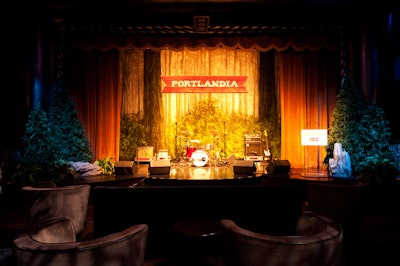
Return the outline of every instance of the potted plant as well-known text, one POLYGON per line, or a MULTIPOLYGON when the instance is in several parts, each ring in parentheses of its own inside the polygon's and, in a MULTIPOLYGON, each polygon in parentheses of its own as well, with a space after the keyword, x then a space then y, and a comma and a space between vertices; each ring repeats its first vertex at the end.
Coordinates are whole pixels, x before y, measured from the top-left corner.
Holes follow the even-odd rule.
POLYGON ((113 174, 114 172, 114 165, 115 163, 112 157, 107 157, 105 158, 96 160, 94 163, 94 164, 99 166, 102 170, 102 174, 107 175, 113 174))

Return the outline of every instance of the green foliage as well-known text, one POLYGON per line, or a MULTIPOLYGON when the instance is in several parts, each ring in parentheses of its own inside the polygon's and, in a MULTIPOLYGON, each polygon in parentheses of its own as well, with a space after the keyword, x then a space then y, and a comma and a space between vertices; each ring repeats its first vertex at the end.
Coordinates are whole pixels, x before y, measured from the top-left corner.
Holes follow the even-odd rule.
POLYGON ((72 161, 76 162, 78 161, 89 162, 94 158, 90 150, 90 144, 87 138, 84 130, 78 118, 74 104, 71 98, 68 96, 66 88, 61 85, 55 89, 49 112, 49 118, 52 122, 55 133, 54 145, 56 146, 57 158, 67 161, 72 161))
POLYGON ((391 135, 391 130, 389 126, 389 122, 385 119, 383 109, 379 107, 374 103, 370 105, 365 104, 360 92, 350 78, 345 78, 343 81, 337 97, 337 104, 333 114, 332 126, 329 133, 329 137, 326 162, 332 157, 333 146, 335 142, 342 143, 343 148, 349 153, 351 160, 353 174, 366 182, 375 183, 387 182, 397 176, 398 167, 395 160, 394 153, 389 150, 389 143, 391 135))
POLYGON ((380 153, 375 155, 367 156, 365 160, 360 163, 360 168, 362 169, 359 176, 359 180, 373 184, 387 184, 394 183, 397 179, 397 175, 399 174, 397 162, 391 158, 390 152, 387 152, 387 154, 380 153))
POLYGON ((77 116, 73 102, 67 95, 66 89, 60 86, 56 88, 47 114, 40 106, 32 109, 27 119, 25 132, 22 138, 22 148, 19 159, 12 177, 15 181, 23 185, 32 184, 39 182, 53 182, 61 185, 66 179, 77 175, 71 167, 69 162, 74 161, 90 161, 92 158, 89 142, 77 116))
POLYGON ((237 158, 244 158, 244 134, 258 134, 262 135, 266 127, 265 123, 258 122, 256 117, 237 114, 234 113, 227 117, 218 107, 216 98, 209 98, 199 102, 186 114, 176 122, 167 126, 167 146, 170 147, 170 151, 175 151, 177 148, 177 152, 170 152, 171 155, 177 157, 185 152, 185 145, 191 140, 198 140, 201 146, 208 144, 214 144, 215 149, 220 152, 222 157, 233 155, 237 158))
POLYGON ((358 121, 362 118, 363 111, 366 107, 361 91, 356 88, 354 81, 350 78, 344 78, 342 82, 336 98, 336 106, 333 112, 331 127, 329 131, 327 152, 327 156, 324 163, 328 163, 329 158, 333 158, 333 151, 334 143, 338 142, 342 144, 343 148, 349 153, 353 164, 353 149, 359 142, 359 138, 357 130, 359 126, 358 121))
POLYGON ((371 183, 385 183, 392 182, 398 174, 398 166, 396 162, 394 152, 389 149, 389 145, 391 136, 391 130, 389 126, 389 122, 385 119, 383 109, 379 107, 374 103, 366 108, 358 129, 359 135, 359 145, 356 146, 357 152, 355 158, 358 163, 354 168, 356 172, 360 173, 360 178, 365 181, 371 183))
POLYGON ((107 175, 113 174, 114 170, 114 165, 115 163, 112 157, 107 157, 105 158, 96 160, 94 163, 95 164, 99 166, 102 170, 102 174, 107 175))
POLYGON ((21 163, 44 165, 57 160, 57 149, 54 140, 56 136, 51 123, 48 119, 46 112, 39 106, 32 110, 28 116, 25 132, 22 138, 22 143, 24 148, 21 157, 21 163))
POLYGON ((145 139, 146 131, 144 125, 136 121, 132 116, 128 115, 124 115, 121 117, 120 128, 120 154, 119 156, 120 160, 134 160, 136 153, 138 147, 146 146, 147 144, 145 139))
POLYGON ((52 162, 47 163, 27 162, 21 162, 17 165, 12 178, 14 181, 22 186, 35 184, 40 183, 53 183, 61 185, 67 180, 76 176, 76 172, 71 168, 69 162, 59 160, 52 162))

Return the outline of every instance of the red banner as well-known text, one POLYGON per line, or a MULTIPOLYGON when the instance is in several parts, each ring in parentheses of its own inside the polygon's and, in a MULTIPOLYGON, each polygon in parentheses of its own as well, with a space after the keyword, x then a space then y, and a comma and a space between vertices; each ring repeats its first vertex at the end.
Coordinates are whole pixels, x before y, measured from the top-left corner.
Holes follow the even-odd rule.
POLYGON ((165 82, 166 86, 163 88, 162 93, 247 93, 246 87, 244 85, 247 79, 247 76, 161 76, 161 79, 165 82))

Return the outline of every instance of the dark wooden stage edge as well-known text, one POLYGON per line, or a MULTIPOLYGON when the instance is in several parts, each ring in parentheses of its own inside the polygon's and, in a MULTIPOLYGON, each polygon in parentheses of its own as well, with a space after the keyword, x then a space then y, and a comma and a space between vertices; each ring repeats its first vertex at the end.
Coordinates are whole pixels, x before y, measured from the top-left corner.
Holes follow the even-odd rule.
POLYGON ((261 162, 254 162, 255 168, 255 175, 248 174, 246 168, 242 168, 243 173, 234 173, 234 165, 229 163, 216 166, 205 165, 200 167, 188 164, 171 163, 170 167, 169 174, 149 174, 150 163, 140 163, 134 162, 132 168, 132 174, 121 174, 90 176, 84 176, 76 177, 73 182, 74 184, 87 183, 94 185, 98 184, 107 185, 117 185, 121 186, 134 184, 138 185, 149 179, 162 179, 196 181, 211 181, 241 179, 249 179, 250 177, 254 177, 258 179, 271 177, 301 180, 318 181, 325 182, 330 180, 326 169, 305 169, 291 168, 287 171, 283 173, 272 174, 267 171, 268 162, 263 161, 261 162))

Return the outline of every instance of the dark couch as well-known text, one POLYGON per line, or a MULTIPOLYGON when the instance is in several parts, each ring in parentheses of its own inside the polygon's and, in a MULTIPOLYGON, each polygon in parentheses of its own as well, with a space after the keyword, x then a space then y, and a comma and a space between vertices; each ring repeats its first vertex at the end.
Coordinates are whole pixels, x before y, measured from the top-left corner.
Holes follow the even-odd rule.
POLYGON ((302 210, 303 196, 302 186, 288 184, 286 185, 246 185, 208 186, 204 185, 198 186, 162 186, 114 187, 98 186, 93 189, 93 195, 94 235, 97 237, 120 231, 133 224, 144 223, 149 225, 148 245, 146 252, 148 256, 155 256, 169 254, 174 247, 173 240, 174 240, 173 223, 180 220, 195 219, 213 219, 218 221, 224 218, 234 219, 240 225, 250 229, 271 234, 284 234, 293 231, 297 220, 302 210))

